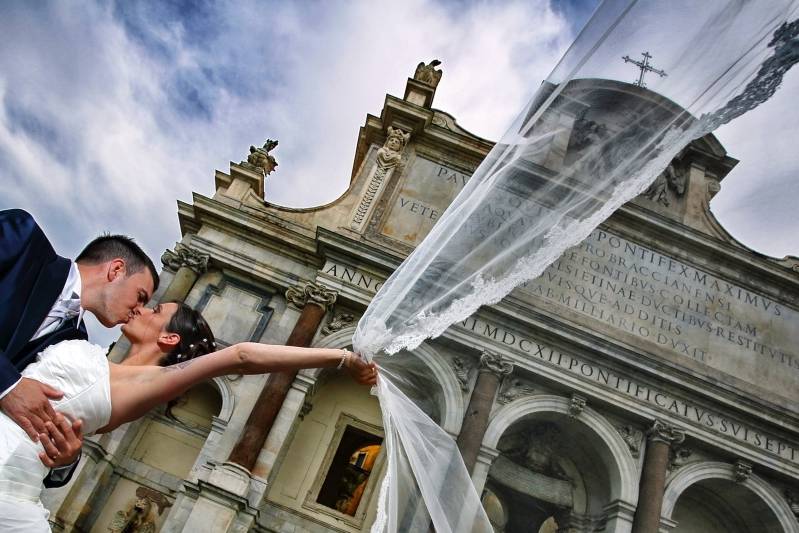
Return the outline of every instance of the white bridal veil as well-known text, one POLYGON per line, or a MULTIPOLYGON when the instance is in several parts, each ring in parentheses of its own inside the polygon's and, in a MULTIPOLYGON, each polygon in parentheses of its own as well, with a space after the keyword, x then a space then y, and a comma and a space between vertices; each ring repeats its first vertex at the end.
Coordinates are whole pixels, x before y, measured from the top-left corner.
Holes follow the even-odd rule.
POLYGON ((443 403, 430 376, 408 352, 473 314, 481 306, 496 304, 521 283, 537 277, 568 248, 577 244, 619 207, 644 191, 685 145, 766 101, 777 89, 785 72, 799 59, 799 1, 783 0, 673 0, 663 1, 607 0, 602 4, 533 97, 426 238, 385 283, 358 324, 353 348, 375 359, 382 371, 378 391, 384 421, 388 470, 381 489, 378 516, 372 531, 491 532, 491 527, 452 437, 427 415, 443 403), (651 52, 661 72, 646 70, 642 88, 632 67, 621 60, 626 55, 644 62, 643 51, 651 52))

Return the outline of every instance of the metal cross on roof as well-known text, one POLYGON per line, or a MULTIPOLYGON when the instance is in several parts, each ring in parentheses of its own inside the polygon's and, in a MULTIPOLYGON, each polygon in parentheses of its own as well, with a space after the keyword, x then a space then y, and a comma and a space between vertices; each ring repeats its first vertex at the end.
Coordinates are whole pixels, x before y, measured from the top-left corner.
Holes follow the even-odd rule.
POLYGON ((635 84, 640 87, 644 87, 646 86, 643 80, 646 72, 653 72, 662 77, 668 76, 663 70, 656 69, 649 65, 649 61, 652 57, 648 51, 643 53, 644 61, 637 61, 632 59, 628 56, 623 56, 623 60, 627 63, 627 62, 635 64, 640 68, 641 72, 638 79, 635 84))

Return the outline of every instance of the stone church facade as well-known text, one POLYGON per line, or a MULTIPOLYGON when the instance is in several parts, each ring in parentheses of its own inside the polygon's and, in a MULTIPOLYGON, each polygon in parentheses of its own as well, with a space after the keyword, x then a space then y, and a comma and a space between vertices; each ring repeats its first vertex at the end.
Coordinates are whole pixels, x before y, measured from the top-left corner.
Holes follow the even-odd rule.
MULTIPOLYGON (((428 413, 457 440, 496 532, 799 532, 799 262, 762 256, 737 243, 712 216, 708 203, 736 162, 712 135, 693 141, 643 195, 626 205, 543 274, 413 352, 439 389, 428 413)), ((442 72, 433 64, 420 64, 402 99, 388 94, 379 116, 368 115, 358 134, 349 189, 328 205, 306 209, 285 209, 264 199, 264 182, 276 165, 271 140, 225 172, 216 171, 214 196, 194 195, 191 203, 177 203, 182 240, 163 256, 162 286, 153 301, 182 300, 204 313, 222 346, 242 341, 347 348, 357 321, 382 283, 425 236, 494 144, 462 129, 452 116, 431 106, 442 72)), ((54 531, 368 532, 375 515, 378 486, 385 469, 378 399, 335 370, 261 376, 229 376, 192 388, 183 398, 109 434, 87 439, 79 471, 70 485, 46 495, 54 531)), ((581 115, 561 118, 570 130, 552 156, 565 158, 602 126, 581 115)), ((649 91, 608 81, 610 91, 649 91)), ((120 360, 127 346, 120 340, 109 357, 120 360)))

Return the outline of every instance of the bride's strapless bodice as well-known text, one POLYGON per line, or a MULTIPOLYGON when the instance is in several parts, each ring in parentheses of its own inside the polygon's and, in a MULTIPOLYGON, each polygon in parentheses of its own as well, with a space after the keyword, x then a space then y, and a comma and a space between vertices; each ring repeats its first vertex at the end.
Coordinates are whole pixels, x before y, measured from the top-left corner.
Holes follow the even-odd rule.
MULTIPOLYGON (((54 410, 83 421, 83 434, 91 434, 108 423, 111 413, 109 367, 104 348, 82 340, 70 340, 48 347, 22 372, 22 376, 40 381, 56 388, 64 393, 63 399, 52 402, 54 410)), ((44 448, 38 443, 34 443, 16 423, 0 412, 0 496, 37 502, 42 488, 42 481, 50 470, 39 460, 38 453, 44 448)))

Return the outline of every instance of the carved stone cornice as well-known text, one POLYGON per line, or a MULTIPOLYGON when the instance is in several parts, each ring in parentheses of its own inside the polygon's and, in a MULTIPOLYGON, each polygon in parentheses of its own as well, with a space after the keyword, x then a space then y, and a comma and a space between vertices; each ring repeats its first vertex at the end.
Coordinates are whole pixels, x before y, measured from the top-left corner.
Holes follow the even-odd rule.
POLYGON ((479 367, 481 372, 489 372, 494 374, 501 378, 509 374, 513 371, 513 364, 504 359, 501 355, 484 349, 480 357, 480 363, 479 367))
POLYGON ((338 293, 334 290, 328 288, 323 285, 308 281, 304 281, 286 290, 285 296, 288 302, 298 308, 302 309, 307 304, 314 304, 326 309, 334 304, 336 301, 338 293))
POLYGON ((649 430, 647 434, 650 442, 663 442, 669 445, 681 444, 685 440, 685 435, 684 431, 661 420, 655 420, 652 427, 649 430))
POLYGON ((161 257, 161 261, 164 267, 172 271, 176 271, 183 267, 189 268, 199 275, 207 271, 208 264, 210 256, 207 254, 181 244, 177 244, 174 250, 166 250, 161 257))
POLYGON ((751 477, 752 473, 752 464, 746 461, 742 460, 737 460, 734 465, 734 473, 733 471, 734 478, 737 483, 743 483, 751 477))

